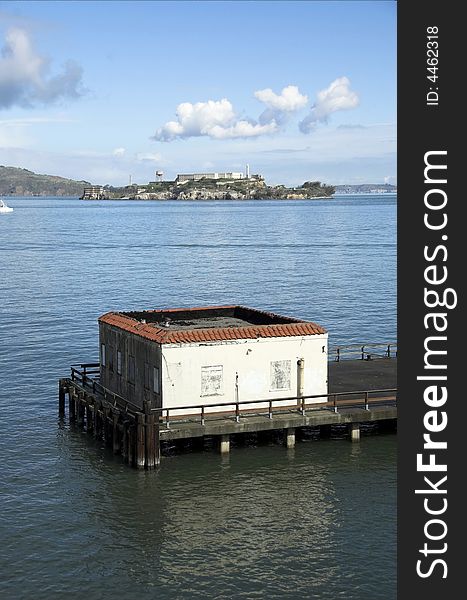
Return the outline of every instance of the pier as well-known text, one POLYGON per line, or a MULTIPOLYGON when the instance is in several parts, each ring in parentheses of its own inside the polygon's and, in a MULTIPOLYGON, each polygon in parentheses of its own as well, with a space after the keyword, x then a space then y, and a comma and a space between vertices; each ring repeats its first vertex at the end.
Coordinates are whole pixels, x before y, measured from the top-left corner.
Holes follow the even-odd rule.
POLYGON ((199 439, 209 436, 217 438, 219 451, 224 454, 230 452, 230 436, 237 434, 281 430, 285 447, 292 448, 295 444, 297 431, 303 428, 319 428, 321 437, 327 437, 332 426, 346 426, 350 441, 359 442, 361 424, 380 422, 394 428, 397 420, 397 394, 395 345, 379 345, 370 351, 368 346, 343 347, 352 349, 359 357, 344 359, 343 348, 329 358, 328 373, 328 393, 305 395, 297 391, 297 395, 288 397, 230 401, 213 404, 192 404, 161 408, 148 401, 139 406, 103 386, 100 381, 100 363, 72 365, 70 376, 59 380, 59 416, 63 420, 68 416, 70 424, 87 431, 90 435, 102 440, 129 465, 141 469, 152 469, 161 463, 161 443, 174 440, 199 439))

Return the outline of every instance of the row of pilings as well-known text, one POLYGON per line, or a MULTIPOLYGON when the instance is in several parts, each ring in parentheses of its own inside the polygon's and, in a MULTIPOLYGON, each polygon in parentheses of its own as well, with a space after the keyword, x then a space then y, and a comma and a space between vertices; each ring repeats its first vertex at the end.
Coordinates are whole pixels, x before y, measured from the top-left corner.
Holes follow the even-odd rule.
POLYGON ((112 450, 115 455, 120 455, 127 464, 138 469, 152 469, 160 464, 159 420, 151 412, 152 406, 150 402, 144 402, 144 409, 140 412, 121 408, 95 394, 89 392, 69 379, 60 379, 59 384, 59 418, 64 419, 66 415, 66 400, 68 396, 68 414, 70 425, 86 431, 97 440, 102 440, 112 450))

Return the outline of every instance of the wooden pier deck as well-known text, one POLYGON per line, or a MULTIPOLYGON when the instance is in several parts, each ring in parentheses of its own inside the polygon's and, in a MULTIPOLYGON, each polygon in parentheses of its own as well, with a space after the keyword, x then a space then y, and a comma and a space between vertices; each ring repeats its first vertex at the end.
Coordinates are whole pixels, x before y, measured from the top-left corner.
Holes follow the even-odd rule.
POLYGON ((284 442, 289 448, 295 444, 295 432, 296 428, 311 427, 329 428, 334 425, 348 425, 351 440, 358 441, 360 434, 360 424, 381 421, 395 422, 397 418, 397 387, 396 380, 397 358, 377 358, 373 360, 343 360, 329 363, 329 392, 327 396, 319 395, 320 403, 316 403, 317 397, 292 397, 288 399, 292 405, 286 407, 273 400, 268 399, 234 403, 221 403, 214 405, 222 412, 212 413, 207 412, 207 407, 199 406, 180 407, 176 409, 159 409, 146 402, 144 407, 135 406, 100 385, 97 377, 99 365, 81 365, 79 369, 73 366, 70 378, 61 379, 59 385, 59 415, 65 418, 65 396, 68 395, 69 416, 70 422, 84 428, 96 437, 102 438, 131 465, 140 468, 154 468, 160 461, 160 443, 165 441, 212 436, 218 437, 220 452, 228 452, 230 447, 230 435, 273 430, 284 430, 284 442), (178 415, 175 410, 189 410, 190 415, 178 415), (255 403, 254 410, 248 407, 255 403))

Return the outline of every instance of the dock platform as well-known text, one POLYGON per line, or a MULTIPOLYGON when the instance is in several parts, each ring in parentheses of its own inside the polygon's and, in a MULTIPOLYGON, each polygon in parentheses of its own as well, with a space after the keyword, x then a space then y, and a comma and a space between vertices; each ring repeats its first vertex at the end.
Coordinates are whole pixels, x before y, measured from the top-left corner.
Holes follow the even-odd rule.
POLYGON ((101 386, 98 379, 99 365, 90 364, 72 368, 70 377, 59 380, 59 416, 65 418, 65 399, 68 395, 68 412, 70 423, 85 429, 96 437, 102 439, 130 465, 139 468, 153 468, 161 462, 160 444, 166 441, 214 436, 218 438, 220 452, 225 453, 230 451, 230 435, 275 430, 283 430, 285 446, 292 447, 295 443, 295 430, 306 427, 318 427, 324 432, 334 425, 347 425, 351 441, 359 441, 361 424, 385 421, 395 425, 397 417, 397 358, 378 358, 371 360, 342 360, 329 362, 327 395, 294 397, 279 400, 263 399, 215 404, 218 412, 209 412, 207 406, 182 406, 175 409, 156 408, 147 402, 141 407, 134 405, 101 386), (190 414, 180 415, 177 411, 189 409, 190 414), (284 400, 291 401, 287 407, 283 405, 284 400), (252 404, 256 405, 254 409, 248 407, 252 404))

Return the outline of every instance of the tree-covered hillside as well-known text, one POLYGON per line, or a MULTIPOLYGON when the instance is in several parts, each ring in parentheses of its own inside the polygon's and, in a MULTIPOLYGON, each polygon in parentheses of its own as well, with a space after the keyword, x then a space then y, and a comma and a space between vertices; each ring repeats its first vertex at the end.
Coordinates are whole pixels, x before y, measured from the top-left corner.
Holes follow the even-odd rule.
POLYGON ((74 196, 78 197, 82 195, 84 186, 90 184, 84 181, 77 181, 56 176, 45 175, 37 174, 26 169, 11 167, 0 166, 0 196, 6 196, 10 195, 19 196, 74 196))

